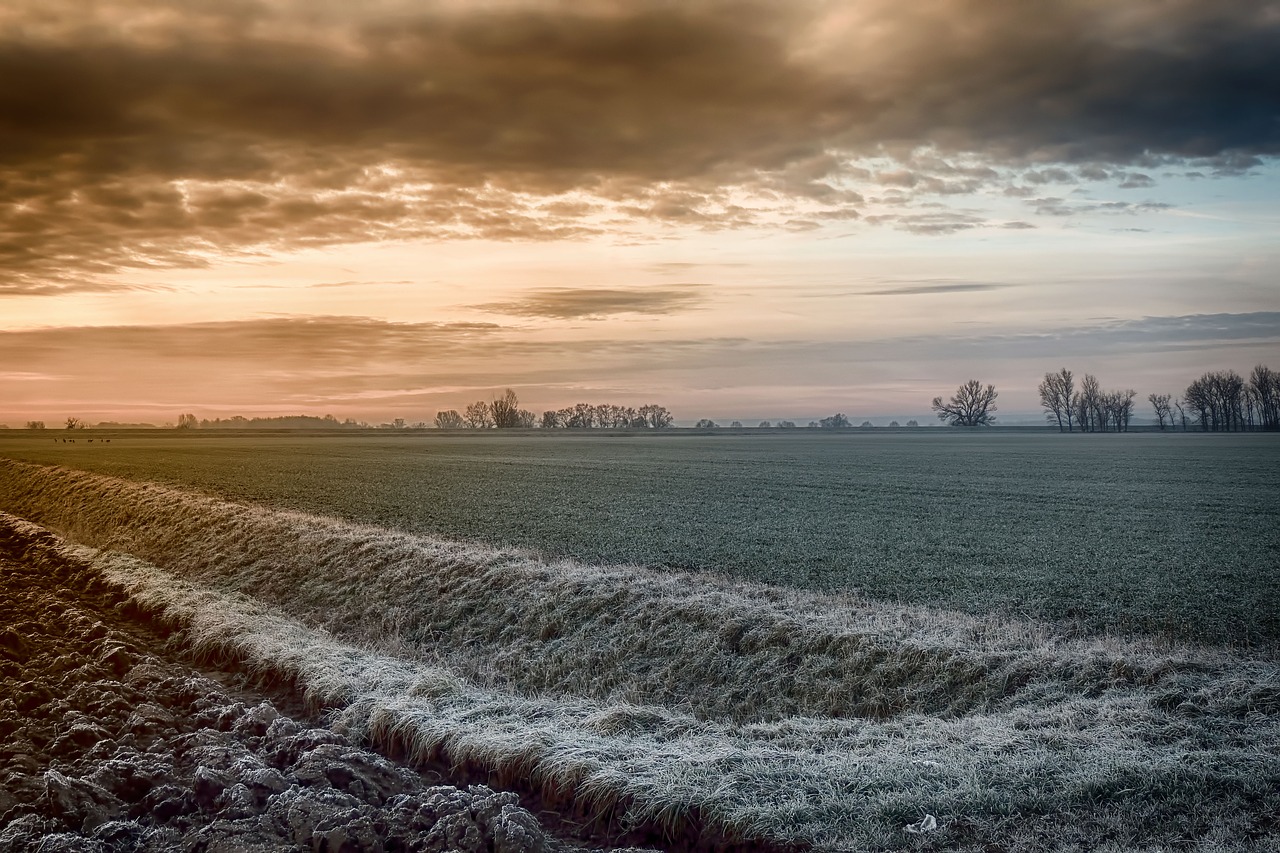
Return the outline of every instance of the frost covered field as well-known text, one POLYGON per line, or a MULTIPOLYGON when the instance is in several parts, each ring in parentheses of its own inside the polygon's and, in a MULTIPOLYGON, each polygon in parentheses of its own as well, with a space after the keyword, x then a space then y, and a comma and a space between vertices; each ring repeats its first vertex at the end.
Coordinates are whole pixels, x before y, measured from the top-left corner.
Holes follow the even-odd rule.
POLYGON ((933 605, 979 614, 993 611, 1070 620, 1085 628, 1162 633, 1211 642, 1276 646, 1280 641, 1280 441, 1272 434, 1193 434, 1062 435, 1047 432, 857 431, 840 435, 802 430, 764 435, 454 434, 239 436, 144 432, 118 437, 110 444, 59 444, 47 438, 0 438, 0 455, 189 488, 231 500, 291 509, 443 538, 525 548, 593 563, 622 563, 716 572, 752 581, 819 590, 852 591, 881 600, 933 605))
POLYGON ((296 689, 348 736, 408 760, 455 766, 616 830, 644 826, 678 846, 737 841, 835 850, 1274 849, 1280 840, 1280 667, 1276 662, 1280 581, 1280 445, 1271 436, 1082 436, 939 433, 821 435, 228 437, 115 435, 110 445, 16 436, 0 442, 0 510, 62 535, 64 548, 208 659, 296 689))

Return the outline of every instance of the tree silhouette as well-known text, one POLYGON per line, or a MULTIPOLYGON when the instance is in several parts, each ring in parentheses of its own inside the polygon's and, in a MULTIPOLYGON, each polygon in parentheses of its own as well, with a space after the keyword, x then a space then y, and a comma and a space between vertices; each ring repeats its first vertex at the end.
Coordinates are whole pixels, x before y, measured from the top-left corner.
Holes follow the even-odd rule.
POLYGON ((463 414, 464 419, 469 427, 476 429, 488 429, 494 426, 488 403, 478 401, 467 406, 463 414))
POLYGON ((1074 387, 1072 371, 1064 367, 1058 372, 1046 373, 1038 389, 1042 407, 1046 412, 1046 416, 1051 422, 1056 421, 1060 431, 1072 432, 1074 387))
POLYGON ((978 380, 972 379, 960 386, 949 402, 944 403, 942 397, 935 397, 931 405, 940 420, 947 421, 950 425, 970 427, 988 425, 994 422, 995 418, 991 413, 997 410, 994 402, 999 394, 990 383, 984 388, 978 380))

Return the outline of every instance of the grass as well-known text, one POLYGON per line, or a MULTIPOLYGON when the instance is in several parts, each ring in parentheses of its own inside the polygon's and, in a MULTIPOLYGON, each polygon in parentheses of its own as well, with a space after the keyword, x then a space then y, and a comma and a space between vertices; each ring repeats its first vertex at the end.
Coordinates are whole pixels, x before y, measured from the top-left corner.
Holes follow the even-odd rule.
POLYGON ((110 446, 54 443, 45 435, 0 438, 0 456, 76 467, 134 479, 155 480, 237 501, 286 508, 448 539, 518 547, 585 562, 716 572, 751 581, 967 611, 1071 621, 1082 630, 1163 634, 1196 641, 1277 648, 1280 640, 1280 493, 1272 483, 1280 462, 1280 441, 1273 435, 974 433, 942 430, 831 434, 801 430, 789 435, 534 435, 239 436, 162 433, 118 434, 110 446))
POLYGON ((27 558, 87 561, 177 627, 203 652, 300 685, 316 703, 340 709, 342 725, 381 744, 522 780, 587 813, 614 812, 620 821, 664 825, 674 834, 691 821, 736 838, 810 844, 829 850, 1001 849, 1274 849, 1280 839, 1280 670, 1272 654, 1075 630, 1069 623, 952 611, 642 567, 595 566, 291 512, 234 504, 174 489, 0 460, 0 506, 101 551, 50 544, 28 523, 4 516, 0 525, 28 544, 27 558), (921 838, 902 830, 928 812, 946 828, 921 838))

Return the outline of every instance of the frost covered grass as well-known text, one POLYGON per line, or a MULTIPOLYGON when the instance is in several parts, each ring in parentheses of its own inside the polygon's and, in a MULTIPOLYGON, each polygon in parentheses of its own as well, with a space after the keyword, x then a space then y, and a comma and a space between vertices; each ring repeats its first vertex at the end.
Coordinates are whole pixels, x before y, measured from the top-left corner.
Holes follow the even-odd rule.
POLYGON ((923 429, 835 434, 804 430, 762 435, 452 435, 286 436, 151 432, 117 436, 111 445, 61 444, 42 438, 0 436, 0 455, 201 490, 227 499, 285 508, 454 540, 507 544, 582 561, 719 572, 752 581, 825 591, 854 590, 867 597, 983 614, 992 611, 1073 622, 1090 631, 1160 633, 1196 641, 1280 648, 1280 494, 1273 482, 1280 460, 1276 435, 994 433, 923 429))
POLYGON ((1159 638, 1125 641, 1093 634, 1073 636, 1072 625, 966 614, 748 583, 729 578, 620 566, 587 566, 565 560, 547 561, 527 552, 446 541, 296 513, 233 504, 154 485, 1 461, 0 506, 85 544, 131 554, 200 584, 241 593, 336 634, 401 656, 440 663, 479 685, 531 695, 556 694, 681 708, 700 717, 754 721, 801 715, 884 718, 907 712, 956 715, 983 709, 1023 694, 1051 691, 1094 692, 1111 687, 1149 684, 1163 676, 1174 654, 1184 663, 1215 656, 1159 638))
POLYGON ((1280 837, 1280 668, 1271 654, 1071 631, 1070 624, 969 614, 631 567, 593 567, 294 513, 232 504, 167 488, 12 462, 0 462, 0 507, 99 550, 75 551, 177 628, 205 655, 297 684, 315 705, 335 709, 345 727, 399 753, 486 770, 505 783, 536 788, 568 808, 681 832, 691 825, 713 834, 839 850, 948 849, 1155 849, 1160 845, 1235 850, 1274 849, 1280 837), (903 830, 929 814, 941 828, 921 836, 903 830))

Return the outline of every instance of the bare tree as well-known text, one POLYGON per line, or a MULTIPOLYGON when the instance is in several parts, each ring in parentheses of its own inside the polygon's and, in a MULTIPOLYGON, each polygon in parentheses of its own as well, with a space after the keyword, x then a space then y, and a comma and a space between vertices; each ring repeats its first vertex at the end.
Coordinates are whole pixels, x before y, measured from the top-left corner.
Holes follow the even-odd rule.
POLYGON ((65 422, 65 429, 70 430, 84 429, 85 425, 80 418, 72 416, 74 417, 68 417, 65 422))
POLYGON ((1166 420, 1171 428, 1174 424, 1171 406, 1171 395, 1163 394, 1163 395, 1152 393, 1147 398, 1151 404, 1158 421, 1159 428, 1163 432, 1166 428, 1166 420))
POLYGON ((494 426, 498 428, 514 428, 520 426, 520 412, 517 396, 513 390, 508 388, 501 399, 492 401, 489 405, 489 414, 494 426))
POLYGON ((1073 409, 1072 405, 1074 393, 1073 373, 1065 367, 1058 372, 1046 373, 1038 389, 1042 406, 1045 410, 1047 419, 1056 422, 1060 431, 1072 431, 1073 409))
POLYGON ((1243 429, 1244 423, 1245 381, 1234 370, 1206 373, 1188 386, 1184 395, 1188 405, 1203 431, 1230 431, 1243 429))
POLYGON ((464 419, 470 428, 479 429, 488 429, 494 427, 489 405, 483 401, 478 401, 467 406, 463 414, 464 419))
POLYGON ((176 427, 178 429, 194 429, 199 426, 199 422, 194 414, 185 413, 180 415, 176 427))
POLYGON ((25 428, 29 430, 44 430, 46 427, 45 422, 40 420, 26 421, 25 428))
POLYGON ((711 429, 718 428, 718 426, 713 420, 703 418, 698 421, 695 426, 699 429, 711 429))
POLYGON ((765 428, 763 429, 771 428, 772 424, 768 421, 763 421, 759 423, 759 428, 765 428))
POLYGON ((1077 407, 1077 418, 1082 428, 1088 431, 1105 431, 1106 426, 1104 394, 1096 377, 1091 374, 1086 374, 1081 381, 1081 385, 1077 407))
POLYGON ((1137 392, 1133 388, 1115 392, 1115 421, 1117 431, 1127 432, 1132 416, 1137 392))
POLYGON ((1258 364, 1251 373, 1249 383, 1257 411, 1258 424, 1261 429, 1271 431, 1280 430, 1280 374, 1266 366, 1258 364))
POLYGON ((662 429, 669 428, 673 423, 674 419, 672 415, 665 407, 654 404, 648 404, 640 407, 638 411, 639 417, 643 418, 648 428, 655 429, 662 429))
POLYGON ((1071 409, 1075 416, 1076 424, 1080 432, 1087 432, 1091 431, 1091 408, 1089 399, 1083 389, 1077 392, 1072 396, 1071 409))
POLYGON ((990 383, 984 388, 978 380, 972 379, 960 386, 949 402, 944 403, 942 397, 935 397, 932 403, 932 408, 940 420, 946 421, 953 426, 964 426, 968 427, 989 425, 996 420, 991 413, 998 410, 995 403, 998 393, 990 383))
POLYGON ((830 429, 837 428, 850 428, 852 424, 846 415, 842 413, 837 414, 824 418, 819 421, 819 427, 830 429))
POLYGON ((456 410, 452 410, 437 412, 434 421, 436 428, 441 429, 458 429, 466 426, 466 422, 462 416, 456 410))

